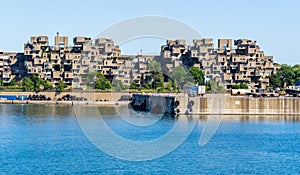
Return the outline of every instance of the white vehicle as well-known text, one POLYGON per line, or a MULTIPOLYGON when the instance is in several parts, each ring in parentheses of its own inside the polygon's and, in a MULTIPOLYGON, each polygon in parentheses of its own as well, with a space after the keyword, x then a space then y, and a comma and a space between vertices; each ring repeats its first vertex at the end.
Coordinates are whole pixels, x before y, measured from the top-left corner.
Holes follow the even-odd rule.
POLYGON ((231 91, 231 95, 246 95, 252 93, 251 89, 232 89, 231 91))

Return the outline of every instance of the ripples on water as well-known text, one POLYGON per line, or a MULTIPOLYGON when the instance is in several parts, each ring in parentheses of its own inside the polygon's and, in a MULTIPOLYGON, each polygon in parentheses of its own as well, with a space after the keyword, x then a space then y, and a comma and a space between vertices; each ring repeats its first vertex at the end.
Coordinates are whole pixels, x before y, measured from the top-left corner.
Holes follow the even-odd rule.
MULTIPOLYGON (((206 116, 198 116, 199 120, 192 133, 182 145, 168 155, 155 160, 135 162, 120 160, 105 154, 94 146, 84 135, 78 124, 72 107, 66 106, 12 105, 0 105, 0 174, 300 174, 300 125, 298 116, 223 116, 221 124, 216 133, 207 145, 200 147, 197 143, 206 120, 206 116)), ((117 133, 129 139, 136 140, 144 140, 153 139, 164 134, 173 126, 177 119, 169 116, 162 117, 152 126, 134 126, 122 120, 112 108, 104 107, 98 109, 108 125, 117 133)))

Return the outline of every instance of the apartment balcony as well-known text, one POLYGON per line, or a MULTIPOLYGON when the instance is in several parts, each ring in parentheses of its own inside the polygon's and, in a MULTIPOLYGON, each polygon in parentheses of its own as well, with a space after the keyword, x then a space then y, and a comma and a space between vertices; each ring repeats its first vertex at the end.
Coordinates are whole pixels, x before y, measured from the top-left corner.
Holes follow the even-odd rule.
POLYGON ((61 72, 60 71, 56 71, 54 72, 53 73, 53 78, 56 79, 61 79, 62 75, 61 77, 61 72))
POLYGON ((39 58, 35 58, 33 63, 35 64, 33 65, 40 65, 45 64, 43 63, 47 60, 39 58))
POLYGON ((73 63, 72 68, 73 70, 77 70, 82 68, 81 67, 78 63, 78 65, 74 65, 73 63))
POLYGON ((262 78, 258 80, 261 81, 263 83, 269 84, 267 83, 269 83, 269 79, 267 78, 262 78))
POLYGON ((73 72, 64 72, 64 79, 73 79, 74 77, 74 76, 73 72))
POLYGON ((63 64, 66 65, 71 65, 72 63, 72 61, 68 60, 69 61, 64 61, 63 64))
POLYGON ((211 68, 212 64, 206 65, 208 64, 206 64, 202 66, 204 69, 209 68, 211 68))
POLYGON ((48 37, 46 36, 39 36, 37 39, 38 42, 43 43, 48 42, 48 37))
POLYGON ((133 66, 123 66, 124 71, 126 69, 133 69, 135 67, 133 66))
POLYGON ((227 61, 227 57, 225 56, 218 56, 217 59, 217 61, 223 63, 221 62, 226 62, 227 61))
POLYGON ((245 66, 245 68, 252 69, 256 69, 256 65, 254 64, 249 64, 245 66))
POLYGON ((207 53, 208 52, 208 48, 206 47, 202 47, 204 46, 200 47, 200 53, 207 53))
POLYGON ((3 78, 10 78, 11 76, 11 74, 4 73, 3 76, 3 78))
POLYGON ((83 51, 87 51, 88 52, 92 51, 91 46, 89 45, 83 45, 83 51))
POLYGON ((219 55, 226 55, 226 53, 224 49, 216 49, 215 52, 219 55))
POLYGON ((52 69, 53 67, 53 65, 48 63, 44 65, 44 68, 47 69, 52 69))
POLYGON ((63 83, 67 84, 71 84, 73 82, 70 80, 64 80, 63 83))
POLYGON ((46 80, 50 81, 51 83, 53 81, 52 77, 48 76, 46 76, 46 80))
POLYGON ((223 74, 223 76, 225 81, 230 80, 231 82, 232 79, 232 75, 230 74, 223 74))

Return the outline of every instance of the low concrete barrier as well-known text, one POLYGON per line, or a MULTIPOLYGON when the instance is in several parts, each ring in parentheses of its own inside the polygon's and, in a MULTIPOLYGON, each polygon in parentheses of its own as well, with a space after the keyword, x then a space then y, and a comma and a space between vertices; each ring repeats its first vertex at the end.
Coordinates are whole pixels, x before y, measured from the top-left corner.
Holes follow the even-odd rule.
POLYGON ((182 97, 177 98, 181 102, 180 109, 182 115, 187 111, 193 114, 211 114, 234 115, 270 115, 268 114, 275 115, 300 115, 300 98, 285 97, 273 98, 263 98, 241 97, 233 97, 215 98, 211 97, 203 98, 195 97, 197 98, 189 98, 189 99, 182 97), (193 100, 194 104, 191 111, 187 110, 187 106, 188 102, 193 100))

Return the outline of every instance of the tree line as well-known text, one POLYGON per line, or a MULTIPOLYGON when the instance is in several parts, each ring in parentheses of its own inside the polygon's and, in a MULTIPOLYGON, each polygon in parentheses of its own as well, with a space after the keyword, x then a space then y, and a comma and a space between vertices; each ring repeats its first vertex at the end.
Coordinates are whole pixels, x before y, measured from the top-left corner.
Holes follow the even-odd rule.
MULTIPOLYGON (((186 68, 182 66, 175 67, 173 70, 166 72, 163 71, 160 63, 156 61, 151 61, 147 66, 149 73, 145 75, 138 81, 134 80, 128 85, 123 84, 120 80, 115 79, 111 81, 107 78, 101 73, 96 71, 91 71, 81 76, 83 82, 87 87, 88 89, 109 90, 119 91, 128 89, 135 90, 148 90, 160 92, 178 92, 183 89, 184 85, 207 85, 208 89, 222 89, 216 82, 211 81, 207 84, 205 81, 205 76, 204 72, 198 68, 193 66, 189 68, 186 68)), ((50 81, 42 79, 36 75, 32 75, 28 77, 24 77, 21 81, 17 82, 13 79, 8 86, 16 86, 26 91, 54 90, 61 92, 68 86, 60 79, 54 88, 50 81)), ((2 82, 0 85, 3 85, 3 80, 2 82)))
MULTIPOLYGON (((53 90, 53 86, 51 82, 47 80, 45 80, 41 78, 36 75, 33 75, 29 77, 24 77, 22 80, 22 89, 26 91, 32 91, 49 90, 53 90)), ((56 91, 61 92, 68 86, 61 80, 59 80, 57 86, 55 88, 56 91)))
POLYGON ((118 91, 129 89, 134 90, 150 90, 160 92, 177 92, 183 89, 183 85, 204 85, 205 75, 203 71, 196 67, 192 67, 187 69, 182 66, 175 67, 172 71, 164 72, 160 63, 156 61, 151 61, 147 66, 149 73, 145 75, 139 80, 134 80, 128 85, 123 84, 120 80, 115 79, 110 82, 104 75, 99 72, 90 72, 82 76, 85 84, 91 89, 103 89, 101 90, 110 89, 118 91))
POLYGON ((25 77, 21 80, 17 82, 17 81, 13 79, 8 83, 5 84, 2 79, 1 81, 0 79, 0 86, 3 87, 5 86, 8 89, 21 89, 25 91, 33 91, 48 90, 52 90, 54 89, 59 92, 62 92, 68 86, 61 80, 59 80, 57 86, 54 88, 51 82, 47 80, 45 80, 41 78, 36 75, 32 75, 28 77, 25 77))
POLYGON ((300 64, 295 64, 297 65, 291 66, 286 64, 282 64, 277 72, 278 73, 272 74, 269 78, 270 82, 270 86, 276 88, 284 88, 287 86, 294 86, 297 84, 295 83, 300 83, 300 64))

